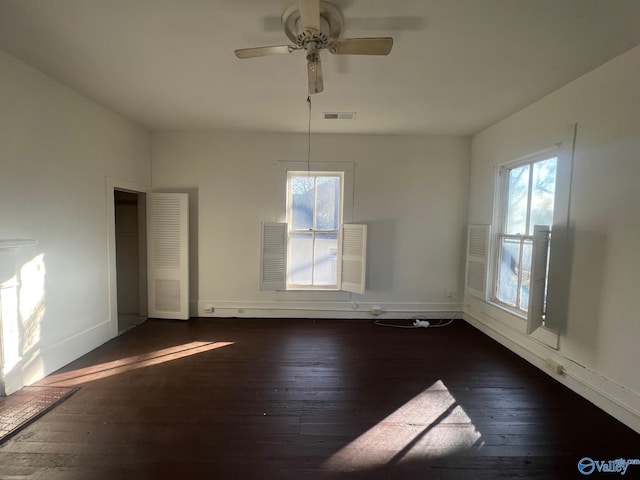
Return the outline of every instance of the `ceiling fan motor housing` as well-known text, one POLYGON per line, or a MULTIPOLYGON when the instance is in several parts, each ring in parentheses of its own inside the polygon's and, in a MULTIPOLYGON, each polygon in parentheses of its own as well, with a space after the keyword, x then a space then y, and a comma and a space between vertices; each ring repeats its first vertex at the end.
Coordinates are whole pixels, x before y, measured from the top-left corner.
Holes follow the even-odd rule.
POLYGON ((310 42, 315 42, 318 49, 326 48, 330 43, 339 39, 342 33, 344 22, 342 13, 338 7, 328 2, 320 0, 320 32, 315 32, 306 28, 301 24, 299 6, 297 2, 289 7, 283 14, 282 19, 285 33, 289 39, 297 45, 303 48, 310 42))
POLYGON ((328 38, 326 34, 322 32, 319 33, 315 33, 309 30, 304 30, 297 35, 295 43, 299 46, 304 48, 311 42, 315 42, 318 49, 325 48, 328 44, 328 38))

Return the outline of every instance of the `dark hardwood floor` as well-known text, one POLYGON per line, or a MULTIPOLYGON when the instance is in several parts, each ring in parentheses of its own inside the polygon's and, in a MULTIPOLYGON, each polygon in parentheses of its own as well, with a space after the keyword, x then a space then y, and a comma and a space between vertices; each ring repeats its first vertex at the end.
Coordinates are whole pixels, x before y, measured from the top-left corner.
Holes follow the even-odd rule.
MULTIPOLYGON (((318 478, 397 479, 453 479, 582 478, 576 463, 585 456, 598 460, 640 457, 640 436, 461 320, 448 327, 410 330, 375 326, 371 321, 194 319, 187 322, 149 320, 41 381, 40 385, 79 386, 79 391, 0 447, 0 479, 295 479, 318 478)), ((640 466, 630 466, 625 478, 639 478, 640 466)))

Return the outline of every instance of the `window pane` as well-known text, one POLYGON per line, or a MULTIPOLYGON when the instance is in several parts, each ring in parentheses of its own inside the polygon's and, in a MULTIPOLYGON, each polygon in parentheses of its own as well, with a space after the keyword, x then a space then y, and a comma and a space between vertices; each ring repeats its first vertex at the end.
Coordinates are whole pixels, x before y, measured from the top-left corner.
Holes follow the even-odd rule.
POLYGON ((317 177, 317 195, 316 218, 316 230, 338 230, 340 197, 340 177, 317 177))
POLYGON ((532 252, 532 240, 524 240, 522 257, 521 280, 521 284, 520 303, 519 308, 525 312, 527 312, 529 303, 530 281, 531 260, 532 252))
POLYGON ((508 189, 507 206, 506 229, 505 233, 510 234, 526 234, 527 207, 530 165, 524 165, 519 167, 509 170, 509 178, 508 189))
POLYGON ((290 258, 288 270, 289 283, 297 285, 310 285, 312 280, 313 244, 313 235, 310 233, 292 233, 290 236, 290 258))
POLYGON ((293 229, 304 230, 309 230, 313 228, 314 183, 315 181, 315 176, 293 176, 290 178, 291 184, 291 213, 292 217, 291 224, 293 229))
POLYGON ((533 225, 551 225, 553 221, 554 197, 555 193, 557 157, 553 157, 536 163, 533 166, 532 193, 531 200, 531 217, 528 234, 533 235, 533 225))
POLYGON ((516 306, 518 283, 520 239, 513 239, 507 238, 501 240, 500 247, 496 296, 498 300, 514 307, 516 306))
POLYGON ((315 259, 314 280, 314 285, 337 285, 337 248, 338 250, 337 234, 316 234, 314 258, 315 259))

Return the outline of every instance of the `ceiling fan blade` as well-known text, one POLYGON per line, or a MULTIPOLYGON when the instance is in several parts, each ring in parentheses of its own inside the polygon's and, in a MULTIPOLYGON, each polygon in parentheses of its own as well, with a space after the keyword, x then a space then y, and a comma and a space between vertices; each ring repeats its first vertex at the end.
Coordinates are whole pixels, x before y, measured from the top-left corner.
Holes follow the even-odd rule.
POLYGON ((320 33, 320 0, 298 0, 298 6, 300 14, 300 24, 303 29, 310 29, 317 33, 320 33))
POLYGON ((334 54, 369 55, 388 55, 392 49, 393 43, 393 38, 389 37, 378 37, 374 38, 353 38, 340 40, 329 46, 329 51, 334 54))
POLYGON ((349 28, 357 30, 395 31, 417 31, 425 29, 425 18, 417 16, 392 16, 388 17, 349 17, 349 28))
POLYGON ((321 63, 319 58, 315 61, 308 61, 308 78, 309 94, 313 94, 322 92, 324 88, 323 83, 323 79, 321 63))
POLYGON ((280 45, 278 46, 270 46, 250 48, 240 49, 233 50, 236 56, 241 59, 258 57, 281 54, 287 54, 299 48, 297 46, 289 45, 280 45))

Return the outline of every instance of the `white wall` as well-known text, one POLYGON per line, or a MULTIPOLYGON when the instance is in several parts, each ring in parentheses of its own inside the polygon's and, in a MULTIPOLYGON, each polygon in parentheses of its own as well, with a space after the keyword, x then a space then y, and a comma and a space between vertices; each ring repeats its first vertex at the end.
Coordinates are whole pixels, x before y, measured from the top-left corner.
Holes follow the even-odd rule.
POLYGON ((21 363, 12 373, 17 381, 32 382, 60 367, 109 339, 109 308, 105 176, 150 186, 150 138, 147 132, 8 55, 0 50, 0 229, 0 239, 29 238, 38 240, 38 246, 13 251, 18 271, 26 264, 21 287, 21 319, 24 337, 30 338, 21 363), (44 263, 29 276, 29 261, 40 255, 44 263), (38 294, 37 275, 44 277, 44 290, 38 294))
POLYGON ((368 317, 372 305, 382 306, 385 316, 409 318, 415 313, 458 310, 460 301, 446 296, 447 289, 462 291, 461 253, 465 232, 470 143, 468 138, 446 137, 312 135, 312 161, 355 161, 353 223, 366 223, 369 228, 367 291, 364 295, 341 295, 331 301, 297 302, 271 292, 259 292, 260 221, 283 220, 285 186, 277 165, 279 160, 306 160, 307 140, 305 135, 284 134, 163 132, 153 134, 153 191, 186 191, 192 194, 192 243, 192 314, 205 315, 203 306, 214 305, 214 316, 301 316, 368 317))
POLYGON ((640 284, 640 208, 640 90, 637 85, 640 74, 640 46, 617 58, 477 135, 473 138, 469 212, 469 223, 491 223, 494 193, 495 165, 550 146, 564 138, 571 122, 578 123, 572 188, 569 235, 571 247, 569 285, 565 292, 568 302, 566 318, 561 319, 558 353, 531 341, 494 309, 472 298, 466 298, 465 313, 470 320, 537 364, 544 358, 554 358, 565 366, 568 375, 557 377, 640 432, 640 347, 640 324, 638 317, 637 297, 640 284))

